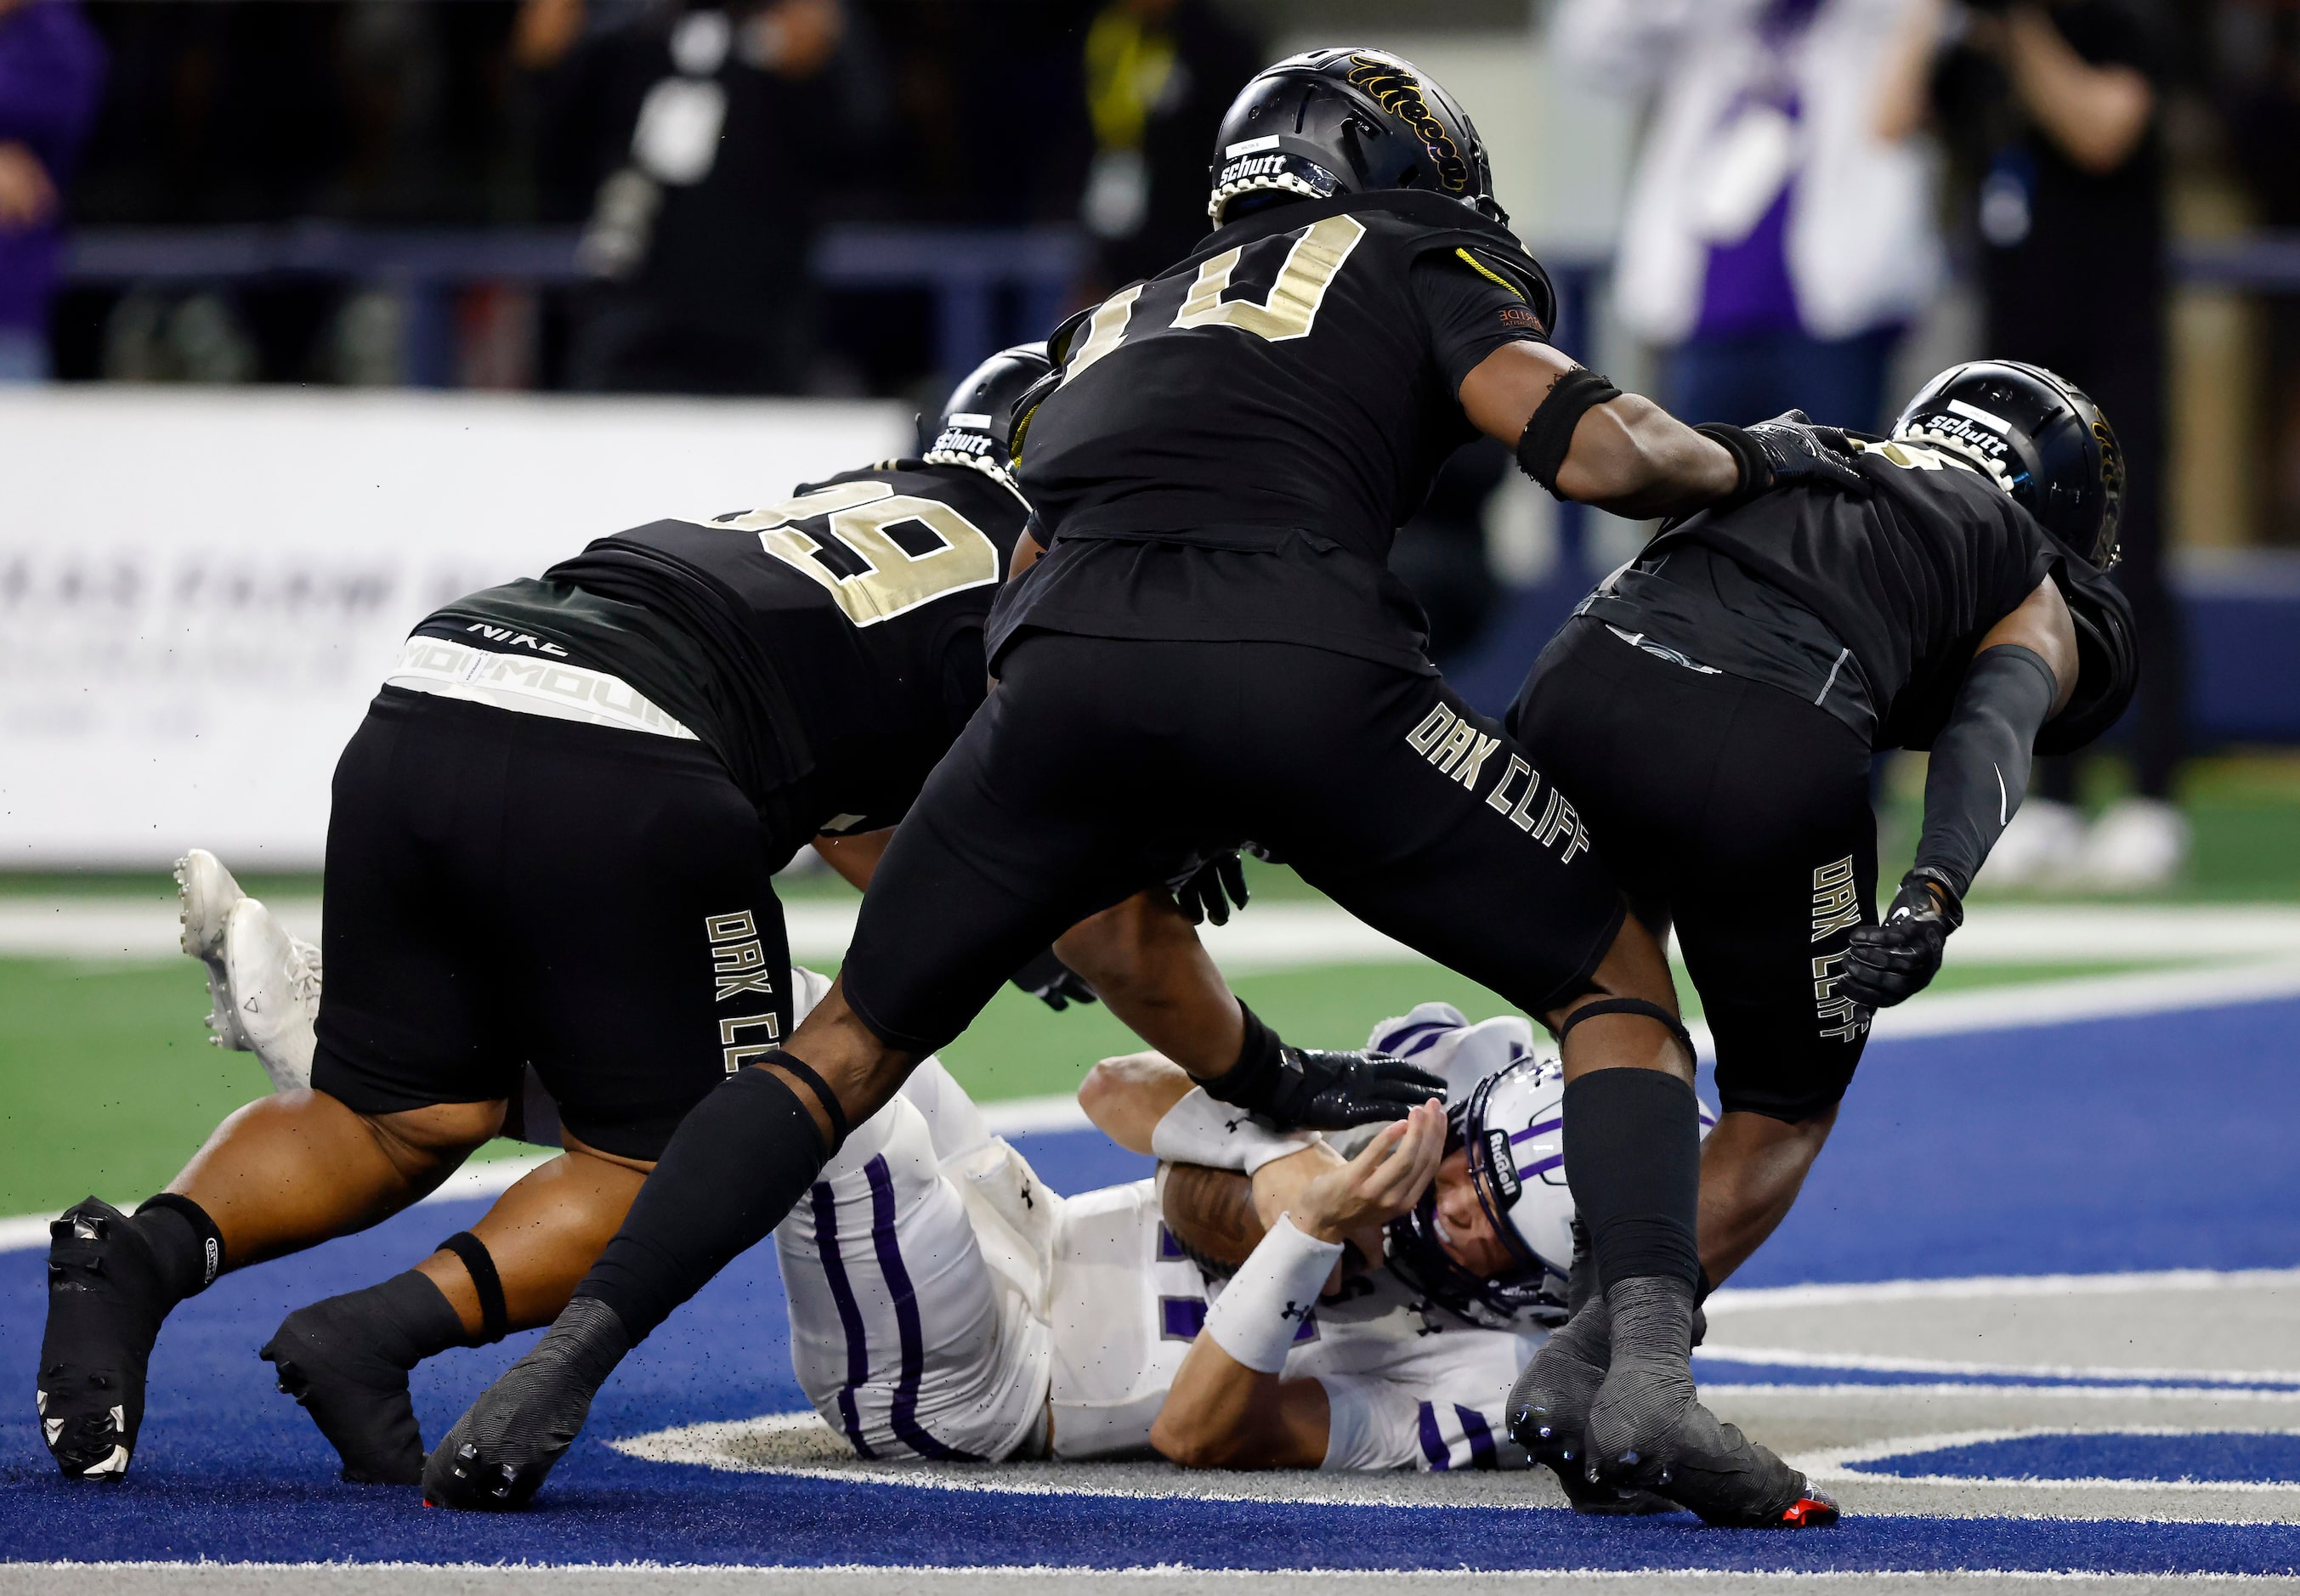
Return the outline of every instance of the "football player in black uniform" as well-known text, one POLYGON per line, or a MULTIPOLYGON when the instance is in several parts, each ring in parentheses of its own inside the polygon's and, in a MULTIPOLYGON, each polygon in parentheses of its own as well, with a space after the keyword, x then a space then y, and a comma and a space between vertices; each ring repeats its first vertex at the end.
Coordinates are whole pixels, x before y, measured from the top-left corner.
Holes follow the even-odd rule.
MULTIPOLYGON (((787 1211, 845 1132, 888 1099, 912 1063, 960 1031, 1021 957, 1061 928, 1165 877, 1178 860, 1258 840, 1362 919, 1507 995, 1560 1033, 1573 1095, 1568 1159, 1615 1304, 1616 1380, 1604 1393, 1642 1454, 1712 1461, 1682 1499, 1721 1523, 1800 1525, 1834 1518, 1797 1473, 1714 1421, 1694 1398, 1688 1359, 1699 1133, 1691 1059, 1659 947, 1625 912, 1575 805, 1501 728, 1452 694, 1427 659, 1416 611, 1383 561, 1440 461, 1480 429, 1515 445, 1524 470, 1566 495, 1639 516, 1686 512, 1789 480, 1860 481, 1806 429, 1788 423, 1704 437, 1549 348, 1550 285, 1500 218, 1478 135, 1453 100, 1395 56, 1344 48, 1291 57, 1249 83, 1225 120, 1214 156, 1211 237, 1172 270, 1122 290, 1056 334, 1051 392, 1026 420, 1021 475, 1045 523, 1046 553, 1003 597, 989 635, 997 687, 898 830, 866 902, 843 981, 794 1039, 686 1121, 620 1234, 543 1342, 469 1410, 426 1465, 430 1499, 468 1507, 516 1507, 531 1496, 619 1358, 787 1211)), ((1301 1053, 1222 990, 1154 1043, 1221 1097, 1286 1125, 1332 1125, 1384 1060, 1301 1053)))
POLYGON ((556 1104, 566 1153, 514 1186, 481 1223, 395 1281, 293 1315, 263 1351, 343 1454, 347 1477, 412 1483, 422 1459, 404 1374, 421 1357, 550 1320, 610 1235, 674 1127, 697 1099, 789 1035, 788 949, 772 875, 811 838, 858 885, 923 779, 985 696, 984 623, 1029 511, 1008 470, 1016 403, 1050 368, 1038 345, 996 355, 958 387, 922 456, 843 473, 769 508, 700 523, 669 519, 600 540, 546 574, 461 598, 419 625, 338 766, 326 860, 326 969, 311 1091, 274 1094, 232 1115, 167 1190, 129 1217, 91 1197, 55 1222, 38 1395, 46 1443, 68 1478, 121 1478, 137 1442, 148 1354, 165 1314, 219 1275, 373 1225, 430 1191, 515 1114, 529 1065, 556 1104))
MULTIPOLYGON (((1932 978, 1971 879, 2027 791, 2031 756, 2080 748, 2117 720, 2137 684, 2130 608, 2111 580, 2124 475, 2114 434, 2090 399, 2048 370, 1986 361, 1954 368, 1928 384, 1896 421, 1893 441, 1854 445, 1866 496, 1793 490, 1678 522, 1583 603, 1535 665, 1508 720, 1529 756, 1575 794, 1607 864, 1657 937, 1673 923, 1714 1039, 1721 1118, 1703 1151, 1699 1234, 1704 1290, 1739 1266, 1784 1218, 1835 1120, 1878 1007, 1903 1002, 1932 978), (1873 752, 1929 748, 1921 842, 1880 926, 1873 908, 1877 856, 1869 777, 1873 752)), ((1588 1414, 1608 1367, 1607 1297, 1598 1292, 1530 1363, 1511 1402, 1512 1429, 1535 1455, 1577 1476, 1608 1449, 1588 1414)))

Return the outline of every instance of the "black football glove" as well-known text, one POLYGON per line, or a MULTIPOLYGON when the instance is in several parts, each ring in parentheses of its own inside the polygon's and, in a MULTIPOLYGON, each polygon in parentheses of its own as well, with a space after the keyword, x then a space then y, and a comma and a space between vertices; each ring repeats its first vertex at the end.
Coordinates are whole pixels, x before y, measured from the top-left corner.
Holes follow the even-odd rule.
POLYGON ((1380 1052, 1304 1050, 1288 1046, 1279 1049, 1274 1067, 1262 1069, 1256 1081, 1201 1083, 1211 1094, 1260 1115, 1282 1129, 1338 1130, 1403 1118, 1418 1104, 1433 1097, 1443 1101, 1447 1092, 1442 1078, 1395 1057, 1380 1052), (1216 1087, 1226 1085, 1244 1094, 1232 1097, 1216 1087))
POLYGON ((1191 870, 1167 884, 1178 907, 1193 926, 1209 921, 1217 927, 1227 925, 1233 904, 1241 910, 1249 904, 1250 896, 1238 852, 1229 852, 1196 864, 1191 870))
POLYGON ((1838 992, 1865 1007, 1875 1009, 1898 1004, 1923 989, 1940 969, 1946 936, 1961 925, 1963 917, 1960 901, 1946 884, 1929 872, 1912 871, 1904 880, 1880 925, 1858 928, 1852 934, 1844 975, 1838 983, 1838 992))
POLYGON ((1851 462, 1855 452, 1844 429, 1812 424, 1802 411, 1793 410, 1746 428, 1712 422, 1695 428, 1732 452, 1742 470, 1738 487, 1712 508, 1732 508, 1774 488, 1790 486, 1824 486, 1865 498, 1871 486, 1851 462))
POLYGON ((1096 994, 1087 982, 1060 960, 1051 946, 1027 962, 1012 977, 1012 985, 1041 1001, 1057 1012, 1064 1010, 1071 1003, 1088 1004, 1099 1002, 1096 994))

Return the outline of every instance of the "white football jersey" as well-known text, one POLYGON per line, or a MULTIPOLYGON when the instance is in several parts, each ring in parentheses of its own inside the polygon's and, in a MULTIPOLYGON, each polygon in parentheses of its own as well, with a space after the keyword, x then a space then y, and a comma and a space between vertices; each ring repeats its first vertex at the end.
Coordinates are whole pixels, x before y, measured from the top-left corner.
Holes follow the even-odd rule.
MULTIPOLYGON (((987 1459, 1044 1455, 1050 1428, 1053 1456, 1082 1459, 1146 1454, 1150 1428, 1218 1291, 1163 1226, 1155 1181, 1147 1179, 1062 1199, 1039 1187, 1026 1161, 984 1127, 979 1110, 936 1060, 921 1062, 894 1101, 854 1131, 775 1234, 789 1306, 794 1369, 814 1408, 866 1458, 987 1459)), ((1304 1324, 1283 1377, 1320 1379, 1332 1410, 1327 1468, 1523 1467, 1524 1455, 1506 1440, 1503 1410, 1509 1387, 1541 1339, 1475 1326, 1419 1298, 1386 1269, 1352 1279, 1304 1324)), ((829 985, 811 971, 793 970, 796 1015, 802 1018, 829 985)))

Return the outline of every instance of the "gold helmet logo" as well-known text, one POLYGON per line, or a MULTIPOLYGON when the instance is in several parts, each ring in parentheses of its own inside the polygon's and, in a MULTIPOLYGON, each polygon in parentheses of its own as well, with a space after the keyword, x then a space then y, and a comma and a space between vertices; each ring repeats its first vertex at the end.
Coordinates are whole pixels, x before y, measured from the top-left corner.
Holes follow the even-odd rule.
POLYGON ((1371 95, 1383 109, 1410 127, 1429 154, 1444 187, 1457 194, 1467 190, 1471 176, 1470 167, 1451 133, 1435 115, 1425 98, 1421 82, 1399 62, 1379 57, 1354 54, 1346 81, 1371 95))

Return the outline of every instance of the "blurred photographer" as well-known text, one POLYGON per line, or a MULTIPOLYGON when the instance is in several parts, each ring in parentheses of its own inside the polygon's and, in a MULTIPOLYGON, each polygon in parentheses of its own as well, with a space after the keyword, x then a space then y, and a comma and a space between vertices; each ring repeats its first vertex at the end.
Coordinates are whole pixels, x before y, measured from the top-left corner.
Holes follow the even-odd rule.
POLYGON ((1988 322, 1986 353, 2050 367, 2086 390, 2104 410, 2125 447, 2127 480, 2118 580, 2134 607, 2143 665, 2131 741, 2136 792, 2088 827, 2075 804, 2074 770, 2068 760, 2041 761, 2038 798, 2025 806, 1990 861, 1990 883, 2139 889, 2168 883, 2185 863, 2189 831, 2170 794, 2182 742, 2182 640, 2163 569, 2166 329, 2162 108, 2171 43, 2165 16, 2154 0, 2060 0, 2048 5, 1978 0, 1963 8, 1962 36, 1943 56, 1934 82, 1937 118, 1970 181, 1988 322))
POLYGON ((646 7, 624 25, 596 28, 577 0, 528 0, 515 40, 518 58, 538 80, 545 108, 542 157, 549 191, 578 187, 592 197, 579 259, 600 285, 571 352, 571 387, 596 391, 790 395, 806 390, 812 361, 813 307, 808 263, 825 202, 840 174, 865 167, 886 96, 841 0, 755 0, 646 7))
POLYGON ((1823 423, 1871 430, 1884 420, 1886 371, 1903 331, 1931 302, 1944 266, 1934 212, 1935 162, 1930 142, 1918 136, 1943 0, 1563 0, 1552 32, 1560 59, 1582 79, 1621 94, 1652 97, 1654 110, 1626 211, 1613 287, 1616 309, 1633 333, 1667 349, 1670 408, 1694 420, 1749 424, 1796 406, 1823 423))
POLYGON ((104 51, 96 33, 71 0, 0 0, 0 383, 42 381, 50 372, 46 322, 62 246, 62 191, 100 104, 105 66, 104 51))

